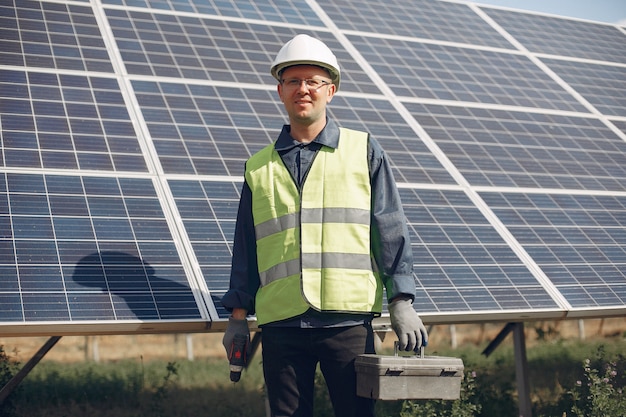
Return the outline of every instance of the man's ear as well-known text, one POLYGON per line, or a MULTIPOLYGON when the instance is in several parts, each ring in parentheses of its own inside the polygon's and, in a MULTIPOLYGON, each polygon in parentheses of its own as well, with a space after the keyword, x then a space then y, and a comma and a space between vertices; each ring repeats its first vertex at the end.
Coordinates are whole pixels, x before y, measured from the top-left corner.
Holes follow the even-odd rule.
POLYGON ((335 94, 337 90, 337 88, 335 84, 330 84, 328 88, 327 95, 327 103, 330 103, 335 94))
POLYGON ((283 84, 279 83, 277 85, 277 90, 279 97, 282 103, 283 102, 284 102, 282 94, 282 85, 283 84))

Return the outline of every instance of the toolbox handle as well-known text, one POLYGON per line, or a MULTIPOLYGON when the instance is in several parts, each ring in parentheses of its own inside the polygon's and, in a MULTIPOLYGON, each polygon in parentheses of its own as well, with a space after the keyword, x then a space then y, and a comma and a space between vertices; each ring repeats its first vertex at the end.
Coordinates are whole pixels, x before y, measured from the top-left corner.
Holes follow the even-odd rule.
MULTIPOLYGON (((399 353, 399 341, 394 341, 394 356, 399 356, 398 351, 399 353)), ((424 354, 425 346, 421 344, 419 354, 419 358, 424 358, 424 354)))

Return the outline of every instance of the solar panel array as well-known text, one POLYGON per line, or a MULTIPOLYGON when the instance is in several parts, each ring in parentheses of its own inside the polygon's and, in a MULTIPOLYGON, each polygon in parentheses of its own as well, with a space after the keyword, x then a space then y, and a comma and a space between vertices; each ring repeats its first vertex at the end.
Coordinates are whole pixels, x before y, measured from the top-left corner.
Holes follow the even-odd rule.
POLYGON ((370 131, 389 154, 409 223, 415 257, 416 308, 429 323, 606 316, 626 314, 626 29, 619 26, 450 1, 293 0, 0 0, 0 331, 4 334, 53 334, 222 329, 227 313, 218 302, 228 286, 234 224, 245 159, 275 139, 286 119, 268 66, 281 46, 299 32, 319 37, 335 51, 342 68, 342 88, 329 107, 331 114, 342 126, 370 131))

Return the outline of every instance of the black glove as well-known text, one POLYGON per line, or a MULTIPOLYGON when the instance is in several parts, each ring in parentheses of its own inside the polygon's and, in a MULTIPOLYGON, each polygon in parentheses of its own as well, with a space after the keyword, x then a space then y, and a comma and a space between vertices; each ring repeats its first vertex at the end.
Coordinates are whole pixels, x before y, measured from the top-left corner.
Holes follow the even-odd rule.
POLYGON ((422 345, 426 347, 428 340, 428 335, 426 329, 418 315, 414 309, 410 299, 397 299, 389 304, 388 308, 390 315, 391 325, 398 338, 399 344, 399 350, 410 351, 419 351, 422 345))

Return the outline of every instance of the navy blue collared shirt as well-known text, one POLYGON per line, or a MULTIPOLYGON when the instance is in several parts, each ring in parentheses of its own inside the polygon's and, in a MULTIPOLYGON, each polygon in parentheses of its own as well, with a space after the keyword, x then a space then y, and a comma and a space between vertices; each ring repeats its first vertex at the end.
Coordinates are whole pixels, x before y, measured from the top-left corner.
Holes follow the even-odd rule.
MULTIPOLYGON (((408 230, 399 195, 388 159, 377 141, 370 136, 368 146, 368 161, 372 192, 371 229, 372 252, 387 291, 387 298, 390 300, 399 295, 415 296, 415 284, 412 273, 413 261, 408 230)), ((243 183, 235 230, 232 263, 229 289, 222 299, 222 305, 230 311, 234 308, 243 308, 253 315, 255 311, 254 299, 260 284, 256 254, 256 242, 252 211, 252 197, 248 183, 243 183)), ((339 144, 339 128, 332 119, 328 119, 325 128, 312 142, 305 144, 297 141, 291 137, 289 124, 284 126, 274 146, 298 187, 302 185, 318 150, 325 146, 337 148, 339 144)), ((329 327, 354 324, 371 321, 372 315, 321 312, 311 309, 302 316, 282 323, 271 323, 266 325, 274 325, 308 327, 329 327)))

